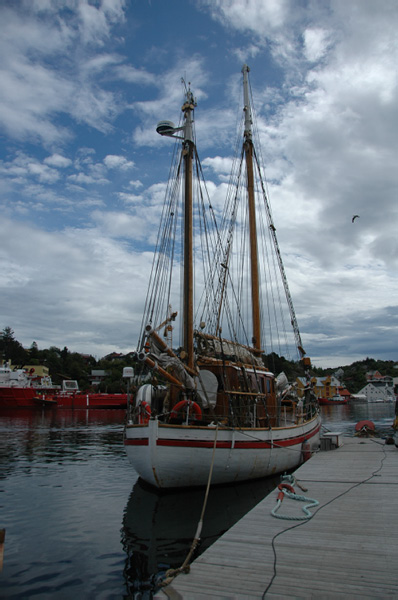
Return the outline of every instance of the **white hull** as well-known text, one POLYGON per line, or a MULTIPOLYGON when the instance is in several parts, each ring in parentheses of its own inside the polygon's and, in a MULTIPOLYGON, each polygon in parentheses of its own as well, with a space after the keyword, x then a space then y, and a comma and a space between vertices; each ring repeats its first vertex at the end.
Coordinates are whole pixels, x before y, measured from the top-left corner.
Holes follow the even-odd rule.
POLYGON ((205 427, 161 424, 157 419, 150 419, 147 425, 126 425, 124 443, 129 460, 140 477, 149 483, 159 488, 203 486, 207 483, 212 462, 215 437, 217 435, 211 484, 222 484, 242 481, 269 476, 294 468, 303 461, 303 452, 315 452, 319 447, 321 421, 318 414, 313 419, 300 425, 270 429, 260 428, 229 429, 225 428, 205 427))

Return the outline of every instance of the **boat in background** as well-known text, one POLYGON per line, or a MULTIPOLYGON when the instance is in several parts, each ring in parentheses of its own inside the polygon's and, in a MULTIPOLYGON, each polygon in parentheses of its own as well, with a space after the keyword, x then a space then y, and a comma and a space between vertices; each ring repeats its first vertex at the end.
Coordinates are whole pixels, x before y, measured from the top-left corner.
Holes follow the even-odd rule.
POLYGON ((127 405, 127 394, 123 393, 119 394, 99 393, 89 392, 85 393, 80 391, 76 380, 64 380, 62 386, 53 384, 50 376, 37 378, 32 370, 28 371, 24 369, 13 369, 7 365, 2 365, 0 369, 0 409, 31 408, 92 409, 96 408, 105 409, 125 409, 127 405))
POLYGON ((365 403, 367 402, 367 398, 365 394, 351 394, 350 398, 352 402, 357 403, 365 403))
POLYGON ((319 396, 318 401, 320 405, 344 405, 348 403, 350 399, 346 396, 341 396, 340 394, 336 394, 329 398, 320 397, 319 396))
POLYGON ((182 140, 181 151, 174 154, 176 160, 167 189, 138 346, 138 358, 152 374, 152 383, 139 388, 128 410, 124 441, 129 460, 142 479, 158 488, 188 487, 228 483, 260 478, 293 469, 318 449, 321 423, 318 402, 311 389, 309 372, 310 360, 305 356, 276 236, 262 171, 253 141, 256 131, 253 125, 248 74, 250 69, 245 65, 243 69, 242 151, 236 159, 222 218, 218 220, 206 187, 196 148, 193 115, 196 104, 191 88, 185 89, 182 124, 176 128, 171 121, 162 121, 156 126, 159 134, 182 140), (271 364, 266 366, 263 359, 266 346, 271 346, 281 330, 282 341, 290 336, 283 327, 286 322, 294 327, 289 333, 309 382, 303 399, 278 388, 271 364), (279 298, 286 296, 286 312, 281 320, 279 298), (271 278, 279 274, 279 285, 271 278), (269 265, 266 275, 261 271, 269 265))
POLYGON ((55 391, 56 386, 53 385, 50 377, 46 376, 38 379, 32 369, 28 371, 25 369, 13 369, 7 364, 0 366, 0 408, 34 408, 53 407, 57 404, 51 396, 55 391))
POLYGON ((127 408, 127 393, 108 393, 80 392, 77 380, 64 380, 62 387, 62 391, 53 395, 53 398, 58 408, 63 409, 123 409, 127 408))

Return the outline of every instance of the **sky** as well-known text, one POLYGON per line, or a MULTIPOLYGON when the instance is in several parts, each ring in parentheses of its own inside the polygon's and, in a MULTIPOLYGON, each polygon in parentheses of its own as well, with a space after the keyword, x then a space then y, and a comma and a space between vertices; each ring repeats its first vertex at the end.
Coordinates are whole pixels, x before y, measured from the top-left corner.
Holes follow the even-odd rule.
POLYGON ((241 67, 248 63, 274 220, 303 343, 315 367, 343 366, 367 357, 398 361, 398 143, 397 52, 398 3, 394 0, 62 0, 0 0, 0 329, 12 327, 16 339, 29 349, 34 340, 41 349, 55 346, 101 358, 112 351, 126 353, 136 348, 157 226, 153 218, 168 179, 172 143, 156 133, 156 123, 164 118, 178 123, 184 94, 181 79, 190 82, 198 104, 195 115, 198 150, 213 194, 220 192, 231 153, 231 137, 241 105, 241 67))

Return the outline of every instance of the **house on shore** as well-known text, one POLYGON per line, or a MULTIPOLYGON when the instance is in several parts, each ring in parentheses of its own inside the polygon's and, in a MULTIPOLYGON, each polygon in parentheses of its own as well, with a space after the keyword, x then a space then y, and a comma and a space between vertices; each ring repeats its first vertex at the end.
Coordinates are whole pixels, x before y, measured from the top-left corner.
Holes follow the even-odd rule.
POLYGON ((366 377, 368 382, 358 393, 358 395, 364 395, 367 402, 395 402, 396 398, 394 392, 394 379, 390 376, 382 376, 378 371, 366 372, 366 377))
MULTIPOLYGON (((317 397, 318 398, 331 398, 337 394, 346 397, 350 397, 350 392, 342 386, 341 382, 333 375, 329 375, 325 377, 315 377, 311 378, 311 382, 313 390, 317 397)), ((296 380, 297 386, 297 390, 299 397, 303 397, 305 388, 307 384, 305 377, 298 377, 296 380)))

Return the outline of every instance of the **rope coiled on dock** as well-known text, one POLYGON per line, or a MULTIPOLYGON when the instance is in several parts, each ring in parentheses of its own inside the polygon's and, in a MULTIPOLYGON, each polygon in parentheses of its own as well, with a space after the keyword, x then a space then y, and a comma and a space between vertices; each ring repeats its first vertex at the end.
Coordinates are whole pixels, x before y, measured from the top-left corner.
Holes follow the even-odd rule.
POLYGON ((278 485, 279 492, 276 506, 272 509, 271 514, 275 518, 294 521, 302 521, 312 519, 313 514, 308 510, 319 505, 319 501, 296 493, 292 484, 297 483, 294 477, 290 475, 291 476, 282 476, 282 482, 278 485), (301 507, 304 514, 304 516, 290 516, 277 514, 285 495, 291 499, 303 502, 307 502, 306 506, 301 507), (292 483, 287 483, 288 480, 292 483))

